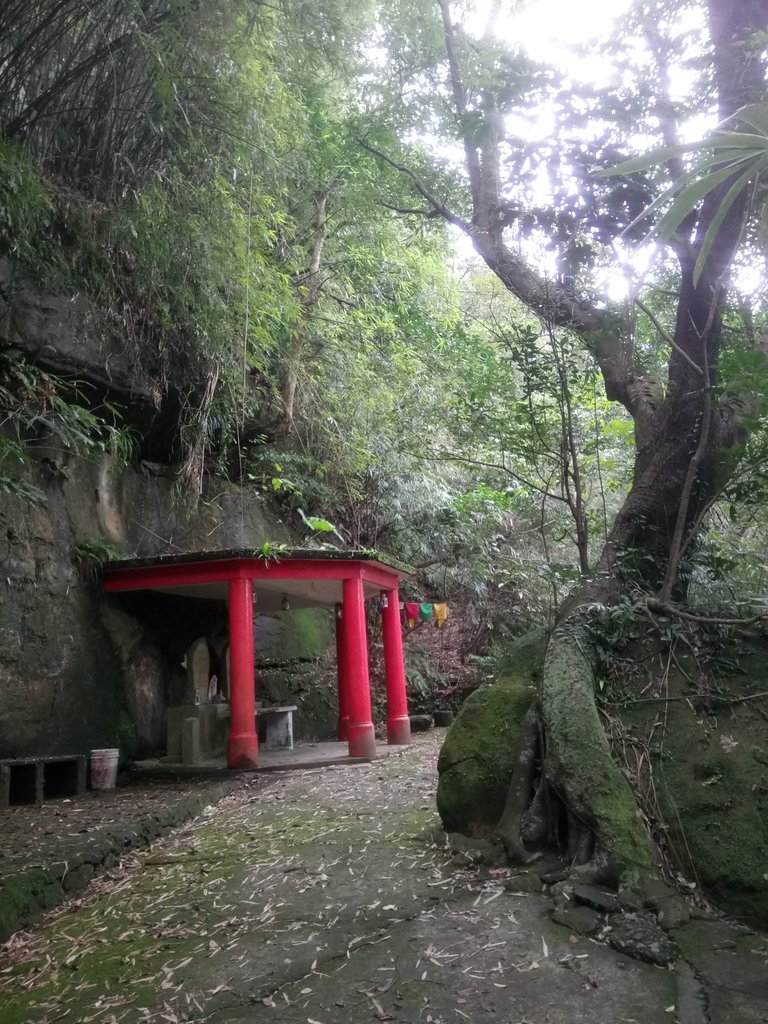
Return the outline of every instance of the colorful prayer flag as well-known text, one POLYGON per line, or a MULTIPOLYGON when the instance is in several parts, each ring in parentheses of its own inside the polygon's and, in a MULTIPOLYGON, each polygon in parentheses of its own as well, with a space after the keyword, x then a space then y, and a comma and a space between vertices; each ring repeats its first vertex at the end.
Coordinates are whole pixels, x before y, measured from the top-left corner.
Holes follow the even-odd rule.
POLYGON ((405 604, 405 612, 406 622, 409 629, 413 629, 415 626, 419 618, 420 607, 418 603, 411 603, 409 602, 405 604))

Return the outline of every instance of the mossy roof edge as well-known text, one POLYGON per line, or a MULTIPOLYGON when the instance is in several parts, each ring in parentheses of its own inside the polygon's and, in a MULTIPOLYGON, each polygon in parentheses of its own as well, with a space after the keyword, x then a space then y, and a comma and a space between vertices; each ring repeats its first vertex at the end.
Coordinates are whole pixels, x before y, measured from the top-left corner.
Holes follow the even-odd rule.
POLYGON ((414 576, 417 568, 374 549, 357 548, 353 549, 327 548, 285 547, 273 544, 267 549, 246 547, 186 552, 106 560, 101 565, 102 572, 125 569, 223 560, 241 558, 257 558, 267 562, 282 560, 351 561, 364 561, 379 564, 403 576, 414 576))

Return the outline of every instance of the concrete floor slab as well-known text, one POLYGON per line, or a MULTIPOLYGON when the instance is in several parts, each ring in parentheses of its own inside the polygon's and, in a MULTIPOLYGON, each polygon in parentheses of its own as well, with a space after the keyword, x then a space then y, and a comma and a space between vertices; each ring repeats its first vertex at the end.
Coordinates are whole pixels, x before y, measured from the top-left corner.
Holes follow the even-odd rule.
MULTIPOLYGON (((243 774, 308 769, 332 766, 349 766, 357 764, 365 764, 406 751, 409 747, 376 743, 376 759, 365 757, 349 757, 347 742, 327 741, 296 743, 292 749, 271 750, 261 746, 259 750, 259 763, 257 768, 240 770, 243 774)), ((161 777, 214 776, 236 774, 227 768, 226 759, 222 757, 203 761, 195 765, 186 765, 180 762, 166 759, 146 759, 136 763, 136 768, 140 774, 149 777, 161 777)))

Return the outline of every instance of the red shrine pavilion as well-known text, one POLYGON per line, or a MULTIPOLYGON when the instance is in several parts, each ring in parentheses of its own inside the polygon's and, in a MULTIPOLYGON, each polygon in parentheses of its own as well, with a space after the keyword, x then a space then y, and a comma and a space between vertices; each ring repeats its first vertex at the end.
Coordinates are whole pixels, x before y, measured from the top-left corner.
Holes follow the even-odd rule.
POLYGON ((410 733, 399 609, 399 580, 413 574, 411 570, 373 551, 293 548, 274 555, 241 549, 110 561, 103 567, 103 585, 108 592, 151 590, 184 596, 225 600, 229 617, 231 719, 226 761, 231 769, 258 766, 258 743, 256 723, 253 614, 276 612, 282 609, 328 605, 335 608, 339 710, 339 740, 347 740, 350 757, 376 757, 376 743, 372 724, 365 609, 365 600, 377 599, 381 606, 387 700, 387 739, 389 744, 409 744, 410 733))

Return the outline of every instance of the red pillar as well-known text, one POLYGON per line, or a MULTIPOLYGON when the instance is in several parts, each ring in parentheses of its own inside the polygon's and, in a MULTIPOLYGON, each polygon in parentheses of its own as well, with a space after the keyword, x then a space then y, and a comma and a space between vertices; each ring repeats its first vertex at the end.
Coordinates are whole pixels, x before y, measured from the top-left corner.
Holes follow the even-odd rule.
POLYGON ((344 579, 343 584, 343 618, 345 622, 342 633, 345 644, 348 687, 347 692, 349 715, 347 735, 350 757, 376 757, 374 728, 371 719, 371 704, 363 584, 361 579, 344 579))
POLYGON ((337 674, 338 684, 339 717, 338 722, 338 741, 346 741, 348 737, 349 713, 349 673, 347 661, 347 648, 348 644, 345 634, 346 619, 341 605, 338 605, 335 624, 336 628, 337 674))
POLYGON ((386 606, 382 611, 382 623, 387 699, 387 740, 389 744, 411 744, 411 733, 407 702, 405 672, 399 609, 399 601, 398 588, 386 591, 386 606))
POLYGON ((258 761, 258 744, 255 719, 255 691, 252 581, 248 579, 230 579, 229 584, 230 672, 230 688, 231 718, 228 745, 228 768, 256 768, 258 761))

